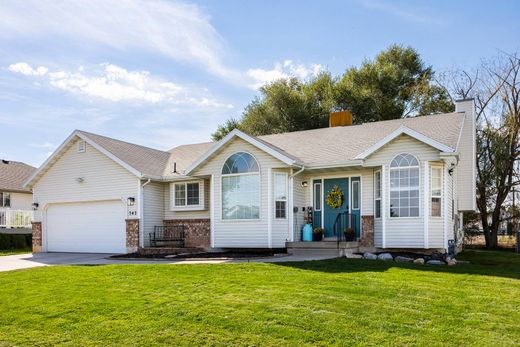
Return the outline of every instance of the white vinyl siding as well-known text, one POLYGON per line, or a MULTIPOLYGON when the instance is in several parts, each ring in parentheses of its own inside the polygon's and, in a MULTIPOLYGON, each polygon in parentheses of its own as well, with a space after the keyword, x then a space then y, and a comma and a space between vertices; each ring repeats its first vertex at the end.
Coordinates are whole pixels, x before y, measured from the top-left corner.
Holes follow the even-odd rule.
POLYGON ((304 224, 304 212, 302 211, 302 207, 312 206, 312 196, 309 192, 312 188, 312 181, 309 177, 302 173, 294 177, 293 190, 293 207, 298 209, 297 213, 293 213, 293 211, 289 211, 289 213, 293 214, 293 223, 292 227, 293 235, 293 239, 296 241, 300 241, 301 237, 301 230, 304 224), (308 185, 307 187, 302 187, 302 181, 306 181, 308 185))
POLYGON ((144 246, 149 246, 149 234, 154 231, 154 226, 159 226, 163 225, 164 215, 164 191, 165 193, 164 185, 169 185, 164 183, 154 182, 150 182, 143 187, 143 218, 142 216, 143 224, 142 240, 144 246))
POLYGON ((475 148, 475 140, 476 134, 475 123, 472 109, 473 101, 465 101, 458 105, 457 106, 457 111, 464 111, 466 112, 458 149, 459 156, 458 171, 459 169, 457 184, 458 190, 459 210, 464 211, 472 211, 476 209, 475 182, 476 169, 475 148))
MULTIPOLYGON (((287 167, 286 165, 274 157, 241 139, 235 138, 211 158, 202 166, 192 173, 193 176, 205 176, 214 175, 214 186, 209 194, 214 194, 215 207, 214 212, 215 220, 213 221, 214 229, 214 247, 227 248, 239 247, 240 248, 264 248, 269 247, 268 236, 268 196, 267 177, 269 168, 274 169, 287 167), (246 151, 254 156, 258 163, 260 171, 260 218, 256 220, 222 220, 222 215, 221 196, 222 168, 226 159, 231 155, 237 152, 243 152, 246 151)), ((272 248, 285 247, 285 240, 288 234, 288 227, 277 229, 273 218, 272 229, 272 248)))
POLYGON ((138 191, 139 179, 117 163, 87 144, 85 153, 77 153, 77 140, 71 142, 69 146, 57 160, 36 183, 33 189, 34 195, 34 201, 38 203, 40 211, 43 211, 46 205, 53 202, 70 202, 111 200, 118 199, 125 201, 129 197, 135 197, 135 209, 139 211, 138 191), (82 183, 76 182, 79 177, 84 178, 82 183))
POLYGON ((11 192, 10 195, 11 205, 11 209, 18 210, 32 210, 33 197, 31 193, 23 193, 11 192))
MULTIPOLYGON (((439 161, 439 151, 425 144, 406 135, 401 135, 372 155, 366 160, 365 164, 376 167, 385 166, 386 168, 385 182, 384 186, 386 189, 383 196, 386 202, 385 206, 389 207, 390 197, 389 191, 390 181, 390 163, 395 156, 402 153, 408 153, 415 156, 419 161, 419 180, 420 184, 419 191, 420 198, 419 205, 419 217, 399 218, 390 218, 387 210, 385 223, 386 227, 386 248, 424 248, 424 227, 423 212, 424 170, 421 163, 425 161, 439 161)), ((382 232, 382 220, 375 220, 375 233, 374 238, 376 247, 383 247, 382 232)), ((443 234, 443 228, 433 227, 429 229, 429 237, 436 237, 443 234)), ((373 196, 370 204, 373 204, 373 196)))

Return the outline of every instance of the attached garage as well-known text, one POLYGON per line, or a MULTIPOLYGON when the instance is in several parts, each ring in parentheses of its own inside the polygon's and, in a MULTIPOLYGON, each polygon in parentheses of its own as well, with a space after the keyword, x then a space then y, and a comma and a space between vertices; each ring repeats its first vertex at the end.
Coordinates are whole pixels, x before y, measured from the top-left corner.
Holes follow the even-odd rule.
POLYGON ((114 200, 110 201, 95 201, 58 204, 50 204, 46 212, 46 239, 48 252, 76 252, 99 253, 126 253, 126 245, 125 222, 126 208, 121 200, 114 200))

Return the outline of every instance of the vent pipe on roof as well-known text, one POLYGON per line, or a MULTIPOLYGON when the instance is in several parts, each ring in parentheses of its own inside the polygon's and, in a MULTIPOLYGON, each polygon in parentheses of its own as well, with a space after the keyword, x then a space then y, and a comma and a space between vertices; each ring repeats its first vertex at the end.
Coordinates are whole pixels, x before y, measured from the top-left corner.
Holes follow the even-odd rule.
POLYGON ((178 173, 177 170, 176 162, 174 162, 174 168, 173 173, 176 173, 174 174, 178 173))
POLYGON ((9 164, 9 161, 4 159, 2 159, 2 163, 5 164, 9 164))
POLYGON ((344 110, 344 111, 335 112, 331 112, 329 118, 329 127, 345 126, 349 126, 352 125, 353 120, 352 119, 352 113, 348 111, 344 110))

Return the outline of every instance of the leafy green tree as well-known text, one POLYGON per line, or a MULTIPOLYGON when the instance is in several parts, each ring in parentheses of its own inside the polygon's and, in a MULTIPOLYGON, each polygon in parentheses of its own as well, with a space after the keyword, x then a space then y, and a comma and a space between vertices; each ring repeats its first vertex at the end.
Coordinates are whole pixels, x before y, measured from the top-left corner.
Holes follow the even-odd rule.
POLYGON ((222 138, 227 132, 238 126, 242 130, 253 135, 260 135, 318 128, 327 126, 330 111, 345 109, 353 112, 354 123, 359 123, 391 119, 417 115, 453 111, 453 105, 449 96, 445 89, 434 82, 434 74, 431 67, 426 66, 414 49, 393 44, 386 50, 378 54, 373 61, 367 60, 358 68, 354 67, 348 69, 342 76, 334 77, 327 71, 305 82, 296 78, 280 79, 264 86, 260 90, 261 95, 253 100, 245 109, 238 123, 228 121, 213 134, 214 139, 222 138))
POLYGON ((218 126, 217 130, 212 134, 212 138, 214 141, 218 141, 225 137, 228 133, 237 128, 240 128, 240 122, 234 118, 230 118, 223 124, 218 126))

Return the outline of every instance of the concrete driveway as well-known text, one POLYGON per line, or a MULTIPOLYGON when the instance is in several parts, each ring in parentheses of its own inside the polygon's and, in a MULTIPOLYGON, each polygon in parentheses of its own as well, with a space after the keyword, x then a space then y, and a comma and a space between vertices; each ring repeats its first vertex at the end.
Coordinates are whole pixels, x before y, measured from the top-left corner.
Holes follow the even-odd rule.
POLYGON ((172 260, 151 260, 113 259, 106 259, 112 254, 73 253, 53 253, 23 254, 7 256, 0 256, 0 272, 45 266, 66 265, 98 265, 121 264, 210 264, 233 263, 256 262, 277 262, 298 261, 319 260, 333 258, 338 256, 316 252, 313 253, 297 254, 280 257, 229 260, 217 259, 194 259, 172 260))

